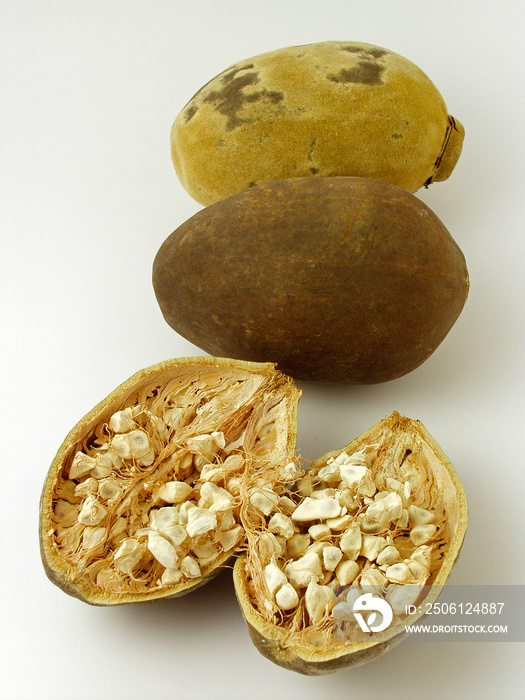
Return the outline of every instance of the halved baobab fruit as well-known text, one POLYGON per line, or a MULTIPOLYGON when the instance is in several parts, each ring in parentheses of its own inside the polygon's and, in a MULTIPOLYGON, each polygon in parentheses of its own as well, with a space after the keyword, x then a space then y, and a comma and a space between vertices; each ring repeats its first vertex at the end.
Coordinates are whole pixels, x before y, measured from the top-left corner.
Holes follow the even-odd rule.
POLYGON ((251 525, 247 521, 248 550, 236 560, 234 571, 235 589, 252 639, 261 653, 279 665, 309 675, 328 673, 368 662, 401 641, 406 624, 412 624, 423 612, 406 616, 407 604, 435 601, 457 558, 467 526, 467 505, 464 490, 448 459, 420 422, 393 413, 346 447, 319 458, 297 484, 296 490, 281 498, 278 506, 263 520, 254 513, 251 525), (374 594, 391 613, 393 622, 381 630, 382 624, 364 634, 354 613, 358 597, 374 594))
POLYGON ((245 540, 239 508, 246 501, 267 513, 278 501, 279 484, 295 478, 294 458, 297 404, 300 394, 291 379, 276 370, 274 365, 203 357, 173 359, 140 371, 117 388, 74 427, 58 451, 45 482, 41 503, 41 552, 48 577, 64 591, 91 604, 108 605, 181 595, 199 586, 218 573, 245 540))

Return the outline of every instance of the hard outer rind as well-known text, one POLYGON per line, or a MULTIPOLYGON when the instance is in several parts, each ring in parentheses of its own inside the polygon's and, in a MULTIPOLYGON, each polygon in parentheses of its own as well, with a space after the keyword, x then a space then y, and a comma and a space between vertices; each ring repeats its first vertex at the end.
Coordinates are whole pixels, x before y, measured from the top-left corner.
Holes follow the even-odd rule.
POLYGON ((424 203, 401 188, 368 178, 339 177, 292 178, 259 185, 199 211, 168 237, 157 253, 153 268, 153 283, 157 300, 167 323, 182 336, 210 354, 277 363, 280 369, 296 379, 364 384, 388 381, 410 372, 424 362, 441 343, 460 314, 468 294, 468 274, 463 254, 440 220, 424 203))
MULTIPOLYGON (((258 363, 215 357, 198 356, 170 359, 140 370, 121 384, 79 421, 66 437, 59 449, 50 467, 41 493, 39 521, 39 536, 40 552, 44 570, 50 581, 66 593, 92 605, 114 605, 180 597, 204 585, 227 567, 231 566, 235 558, 230 551, 218 557, 212 570, 204 576, 196 580, 190 580, 169 588, 140 594, 130 593, 113 597, 85 585, 80 581, 72 581, 72 566, 57 557, 50 536, 53 487, 65 460, 83 436, 89 433, 100 420, 100 416, 112 406, 118 407, 126 395, 134 392, 142 385, 146 385, 180 366, 190 365, 197 370, 200 366, 231 367, 254 373, 275 371, 275 365, 271 363, 258 363)), ((287 440, 282 452, 291 459, 294 453, 297 430, 297 404, 301 392, 291 385, 288 406, 287 440)))
POLYGON ((379 179, 413 192, 435 180, 443 180, 450 175, 460 154, 464 132, 459 122, 448 115, 446 106, 436 86, 415 64, 392 51, 366 43, 330 41, 278 49, 235 63, 203 86, 177 116, 171 131, 171 149, 174 166, 184 187, 200 203, 207 205, 257 184, 290 177, 357 176, 379 179), (458 124, 453 140, 447 145, 451 124, 458 124))
MULTIPOLYGON (((247 557, 243 553, 235 562, 233 574, 236 594, 252 641, 261 654, 278 665, 305 675, 322 675, 361 665, 376 658, 403 640, 405 632, 397 628, 376 634, 367 642, 354 643, 321 649, 286 641, 279 628, 264 620, 256 611, 250 601, 247 583, 246 565, 247 557)), ((432 603, 437 599, 453 568, 462 546, 468 523, 468 507, 464 489, 451 463, 420 421, 411 420, 394 412, 391 416, 376 424, 368 431, 345 447, 328 453, 312 463, 311 470, 315 471, 318 465, 324 464, 332 456, 337 456, 343 450, 350 454, 375 441, 387 430, 406 435, 406 444, 420 444, 431 454, 442 470, 441 482, 444 488, 450 489, 449 502, 453 505, 449 513, 449 525, 454 528, 454 533, 443 561, 425 603, 432 603)), ((402 626, 413 624, 425 614, 419 612, 406 619, 402 626)))

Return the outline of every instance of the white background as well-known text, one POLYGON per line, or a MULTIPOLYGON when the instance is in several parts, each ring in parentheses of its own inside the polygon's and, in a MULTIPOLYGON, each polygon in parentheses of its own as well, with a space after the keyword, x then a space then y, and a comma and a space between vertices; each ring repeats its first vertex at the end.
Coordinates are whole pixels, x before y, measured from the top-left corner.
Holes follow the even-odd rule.
POLYGON ((47 468, 67 432, 87 411, 136 370, 170 357, 204 354, 170 329, 160 315, 151 286, 151 262, 161 242, 199 208, 178 182, 170 160, 169 131, 175 116, 199 87, 232 63, 279 47, 328 40, 359 40, 389 48, 418 64, 438 86, 450 110, 466 127, 464 151, 452 178, 417 194, 441 218, 466 255, 472 288, 465 310, 445 341, 424 365, 406 377, 380 385, 357 387, 301 384, 298 449, 307 460, 344 445, 394 409, 421 420, 449 456, 465 486, 470 506, 470 529, 451 581, 456 584, 524 584, 524 285, 523 4, 514 0, 453 2, 325 0, 212 1, 112 0, 0 1, 2 315, 1 444, 2 699, 269 698, 523 698, 523 645, 495 643, 403 643, 369 665, 330 676, 309 678, 281 669, 259 655, 249 640, 227 572, 209 586, 179 600, 107 609, 91 607, 65 595, 45 578, 38 551, 38 499, 47 468))

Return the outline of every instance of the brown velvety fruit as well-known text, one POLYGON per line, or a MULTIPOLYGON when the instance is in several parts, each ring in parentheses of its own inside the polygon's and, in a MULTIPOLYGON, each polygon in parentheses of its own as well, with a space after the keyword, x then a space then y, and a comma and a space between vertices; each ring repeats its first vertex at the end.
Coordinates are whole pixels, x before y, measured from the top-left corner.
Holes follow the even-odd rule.
POLYGON ((419 199, 400 188, 369 178, 340 177, 295 178, 268 183, 240 192, 197 213, 174 231, 160 247, 153 265, 153 286, 164 318, 175 331, 211 355, 278 363, 279 369, 297 379, 365 384, 391 380, 414 370, 434 352, 458 318, 468 295, 468 275, 463 254, 441 221, 419 199))

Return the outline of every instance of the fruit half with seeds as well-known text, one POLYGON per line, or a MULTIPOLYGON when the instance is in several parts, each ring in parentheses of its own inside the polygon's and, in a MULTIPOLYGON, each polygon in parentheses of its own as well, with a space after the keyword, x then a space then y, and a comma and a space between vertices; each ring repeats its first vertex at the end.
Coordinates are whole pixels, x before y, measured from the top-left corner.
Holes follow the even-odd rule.
POLYGON ((298 471, 294 463, 297 403, 300 395, 292 380, 276 370, 274 365, 205 357, 171 359, 138 372, 116 389, 75 426, 62 444, 51 466, 43 490, 41 502, 40 535, 42 559, 48 577, 64 591, 91 604, 109 605, 182 595, 206 582, 228 564, 246 536, 241 523, 241 505, 245 502, 255 504, 265 513, 278 502, 280 485, 295 478, 298 471))
POLYGON ((235 562, 234 579, 237 596, 252 639, 260 652, 280 666, 308 675, 330 673, 370 661, 401 641, 406 624, 412 624, 424 613, 406 614, 406 605, 434 602, 447 579, 460 552, 468 521, 466 496, 460 481, 446 456, 420 422, 393 413, 346 447, 328 454, 315 461, 294 491, 282 496, 279 505, 264 520, 255 512, 250 525, 247 519, 248 549, 235 562), (392 623, 384 629, 363 634, 354 613, 358 599, 370 592, 383 600, 376 609, 388 603, 392 611, 392 623))
POLYGON ((387 49, 365 43, 330 41, 271 51, 232 65, 201 88, 177 116, 171 131, 171 149, 174 165, 182 184, 197 201, 207 205, 257 184, 292 177, 319 176, 355 176, 379 179, 413 192, 423 186, 449 177, 461 153, 464 130, 458 120, 449 115, 443 98, 428 76, 409 60, 387 49))

